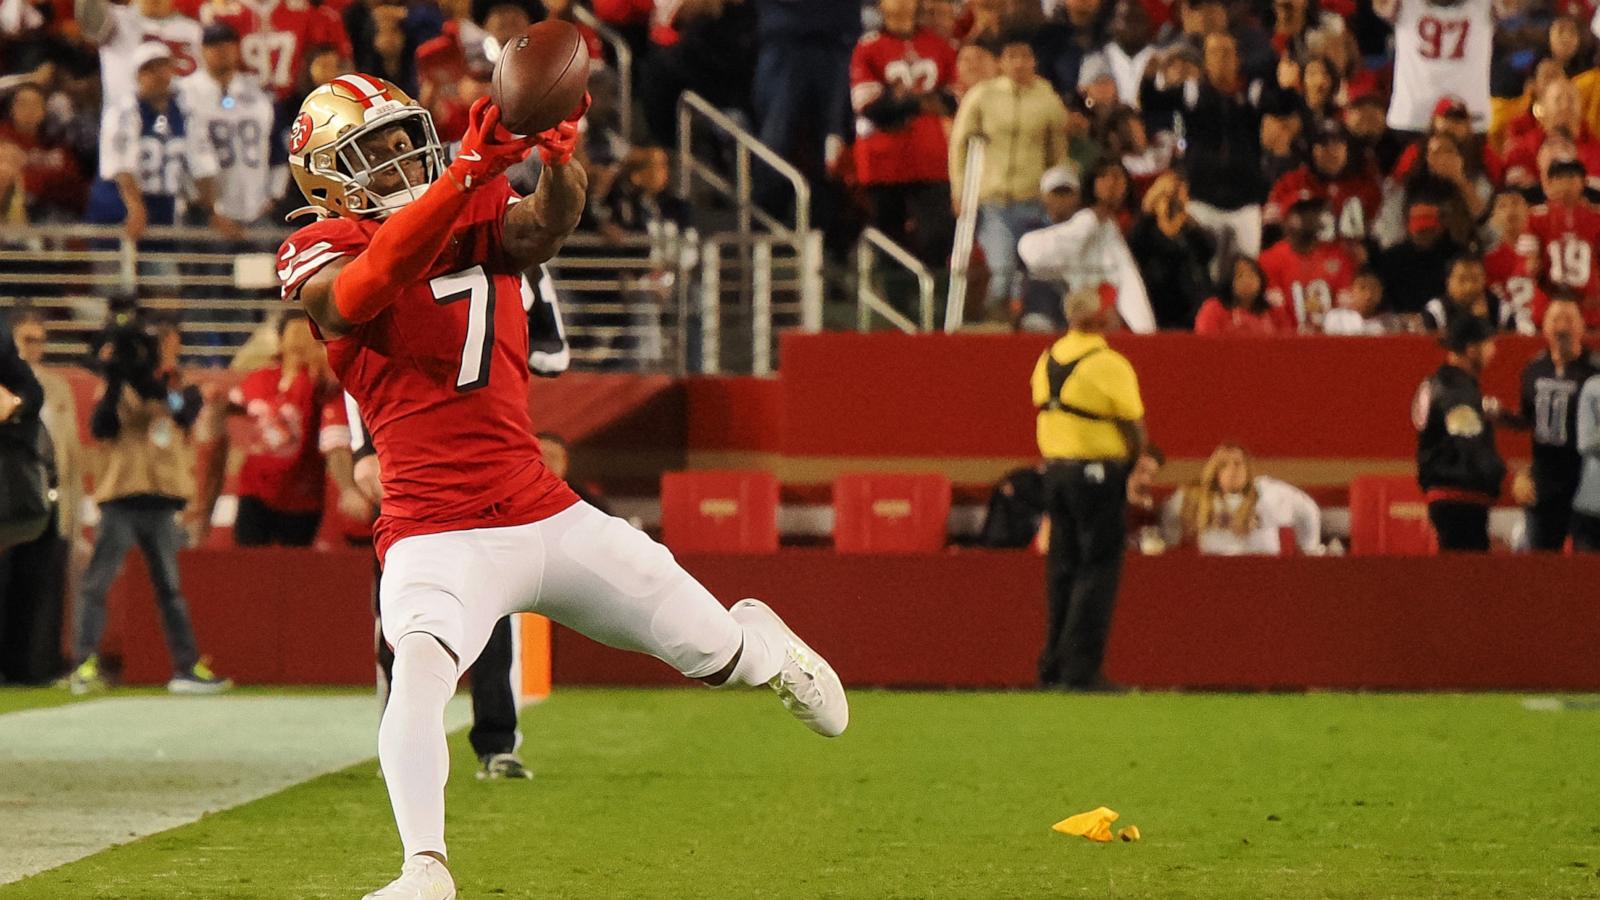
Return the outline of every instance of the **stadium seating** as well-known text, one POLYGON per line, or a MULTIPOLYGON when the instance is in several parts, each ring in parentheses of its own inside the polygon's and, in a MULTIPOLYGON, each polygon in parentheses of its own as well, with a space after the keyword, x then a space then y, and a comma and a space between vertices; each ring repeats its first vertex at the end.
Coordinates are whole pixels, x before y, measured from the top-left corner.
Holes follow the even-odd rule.
POLYGON ((775 553, 778 548, 777 512, 779 493, 778 479, 768 472, 703 470, 664 474, 661 481, 662 533, 664 542, 676 552, 703 553, 775 553))
POLYGON ((841 476, 833 482, 834 533, 835 549, 842 553, 930 553, 944 549, 952 497, 952 485, 947 477, 937 474, 851 474, 841 476))

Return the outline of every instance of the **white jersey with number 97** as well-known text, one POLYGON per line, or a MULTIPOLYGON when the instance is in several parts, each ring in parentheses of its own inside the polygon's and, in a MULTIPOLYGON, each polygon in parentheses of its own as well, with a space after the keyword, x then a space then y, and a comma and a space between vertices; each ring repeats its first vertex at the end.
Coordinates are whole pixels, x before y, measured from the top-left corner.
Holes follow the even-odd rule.
POLYGON ((1487 131, 1490 109, 1489 75, 1495 16, 1493 0, 1462 0, 1452 5, 1438 5, 1420 0, 1401 0, 1394 4, 1392 19, 1395 33, 1395 78, 1387 122, 1390 128, 1420 132, 1428 130, 1435 106, 1443 95, 1459 96, 1467 104, 1477 133, 1487 131))

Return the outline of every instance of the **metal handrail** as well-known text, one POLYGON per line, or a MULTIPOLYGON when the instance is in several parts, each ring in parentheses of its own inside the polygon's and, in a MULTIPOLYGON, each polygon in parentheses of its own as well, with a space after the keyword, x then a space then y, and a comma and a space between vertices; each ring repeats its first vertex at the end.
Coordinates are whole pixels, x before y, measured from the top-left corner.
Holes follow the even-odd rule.
POLYGON ((625 143, 631 144, 634 112, 633 101, 633 73, 634 63, 632 48, 619 33, 603 22, 590 10, 583 6, 574 4, 571 8, 576 19, 585 26, 593 30, 610 49, 616 58, 619 83, 618 103, 621 108, 621 137, 625 143))
POLYGON ((871 314, 876 313, 907 333, 932 330, 934 321, 934 296, 936 287, 933 275, 921 261, 879 229, 868 227, 861 234, 856 247, 858 281, 857 286, 858 330, 864 332, 870 328, 871 314), (885 254, 914 275, 918 283, 920 306, 920 327, 893 307, 874 287, 876 250, 885 254))
POLYGON ((679 126, 678 133, 680 166, 679 193, 682 198, 689 199, 694 174, 711 175, 708 182, 733 198, 738 205, 741 234, 751 232, 751 216, 760 217, 767 228, 795 241, 810 232, 811 187, 805 176, 794 166, 702 96, 686 90, 680 97, 678 107, 679 126), (692 148, 692 125, 697 114, 734 140, 736 146, 736 182, 729 191, 727 182, 715 173, 693 161, 692 148), (761 160, 791 183, 795 193, 794 224, 786 226, 755 206, 752 198, 751 157, 761 160))
POLYGON ((960 196, 961 213, 958 219, 951 255, 951 275, 949 284, 944 328, 947 333, 958 331, 963 325, 967 290, 967 278, 975 237, 983 167, 986 159, 987 139, 979 134, 968 139, 966 165, 960 196))

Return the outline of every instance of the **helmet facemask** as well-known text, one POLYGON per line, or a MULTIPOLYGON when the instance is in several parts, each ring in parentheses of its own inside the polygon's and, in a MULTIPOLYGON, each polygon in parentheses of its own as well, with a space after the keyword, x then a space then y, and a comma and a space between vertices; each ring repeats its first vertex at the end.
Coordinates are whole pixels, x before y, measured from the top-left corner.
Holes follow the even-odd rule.
POLYGON ((404 106, 375 117, 360 127, 351 129, 324 150, 312 154, 312 168, 319 173, 345 184, 344 206, 354 214, 383 218, 418 198, 443 173, 444 161, 443 149, 427 110, 413 106, 404 106), (373 138, 387 133, 394 127, 403 128, 409 147, 391 156, 387 150, 373 146, 373 138), (406 169, 411 161, 420 161, 422 170, 420 179, 409 176, 406 169), (380 195, 374 183, 391 182, 394 188, 380 195))

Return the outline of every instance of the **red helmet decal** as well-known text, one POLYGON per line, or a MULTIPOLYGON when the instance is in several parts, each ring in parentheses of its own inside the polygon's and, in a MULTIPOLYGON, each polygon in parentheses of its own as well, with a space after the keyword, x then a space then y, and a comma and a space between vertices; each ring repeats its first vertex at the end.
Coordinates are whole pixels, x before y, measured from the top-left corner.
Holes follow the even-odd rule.
POLYGON ((293 123, 289 137, 288 150, 290 154, 298 154, 303 151, 309 140, 314 126, 309 113, 301 112, 293 123))

